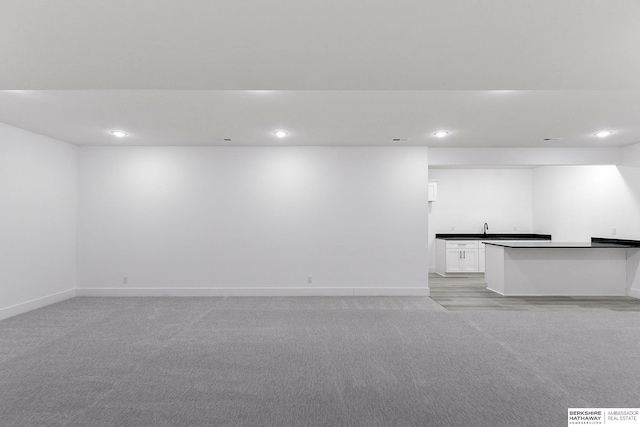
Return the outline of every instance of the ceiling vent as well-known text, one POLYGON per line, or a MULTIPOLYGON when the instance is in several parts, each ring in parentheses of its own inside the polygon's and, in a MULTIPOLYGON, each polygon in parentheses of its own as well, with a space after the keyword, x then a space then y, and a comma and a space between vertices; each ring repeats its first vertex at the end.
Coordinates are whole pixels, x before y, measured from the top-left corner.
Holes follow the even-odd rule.
POLYGON ((562 139, 563 138, 555 137, 551 137, 549 138, 543 138, 542 141, 557 141, 562 139))
POLYGON ((215 141, 224 142, 232 142, 232 139, 230 138, 215 138, 215 141))
POLYGON ((392 142, 405 142, 409 141, 409 138, 394 138, 393 137, 392 142))

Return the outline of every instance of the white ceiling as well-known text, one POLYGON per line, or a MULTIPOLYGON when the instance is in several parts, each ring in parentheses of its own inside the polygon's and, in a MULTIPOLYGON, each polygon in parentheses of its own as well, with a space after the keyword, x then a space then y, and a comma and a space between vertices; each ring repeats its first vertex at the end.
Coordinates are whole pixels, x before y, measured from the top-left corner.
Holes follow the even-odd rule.
POLYGON ((441 90, 494 89, 640 89, 640 2, 636 0, 237 0, 1 0, 0 11, 0 89, 364 89, 441 90))
POLYGON ((143 91, 17 91, 0 91, 0 121, 8 124, 79 145, 418 145, 453 147, 604 147, 629 145, 640 141, 640 91, 143 91), (598 138, 592 134, 601 129, 613 130, 614 134, 606 138, 598 138), (117 128, 126 131, 130 135, 119 140, 109 133, 117 128), (446 138, 437 138, 432 134, 441 128, 451 132, 446 138), (286 138, 279 139, 272 133, 280 128, 290 132, 286 138), (391 138, 409 138, 408 142, 394 143, 391 138), (541 141, 548 137, 563 138, 558 141, 541 141), (232 138, 231 143, 217 139, 232 138))
POLYGON ((298 144, 303 145, 384 145, 395 137, 408 137, 411 145, 475 147, 621 146, 640 142, 640 0, 405 0, 399 1, 377 0, 165 0, 143 1, 119 0, 1 0, 0 5, 0 90, 0 121, 75 144, 107 144, 168 145, 223 144, 215 138, 231 137, 236 145, 298 144), (107 131, 122 127, 131 137, 115 141, 107 131), (271 133, 278 127, 291 131, 286 140, 276 140, 271 133), (616 131, 610 138, 598 139, 591 134, 602 128, 616 131), (442 127, 453 133, 442 141, 431 134, 442 127), (547 136, 565 138, 555 143, 539 141, 547 136))

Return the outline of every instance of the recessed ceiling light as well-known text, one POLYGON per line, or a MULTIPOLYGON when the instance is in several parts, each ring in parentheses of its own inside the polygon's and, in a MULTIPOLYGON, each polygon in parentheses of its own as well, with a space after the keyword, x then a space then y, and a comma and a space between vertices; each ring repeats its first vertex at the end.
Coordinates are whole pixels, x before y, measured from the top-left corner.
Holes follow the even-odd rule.
POLYGON ((128 135, 126 132, 119 130, 114 130, 110 132, 113 135, 120 138, 124 137, 128 135))
POLYGON ((287 132, 283 130, 277 130, 279 131, 275 131, 274 134, 275 135, 280 138, 282 138, 288 135, 288 132, 287 132))
POLYGON ((434 136, 441 138, 446 136, 450 133, 449 132, 444 130, 441 130, 434 133, 434 136))
POLYGON ((614 133, 612 132, 614 131, 600 131, 596 133, 593 135, 600 137, 606 137, 614 133))

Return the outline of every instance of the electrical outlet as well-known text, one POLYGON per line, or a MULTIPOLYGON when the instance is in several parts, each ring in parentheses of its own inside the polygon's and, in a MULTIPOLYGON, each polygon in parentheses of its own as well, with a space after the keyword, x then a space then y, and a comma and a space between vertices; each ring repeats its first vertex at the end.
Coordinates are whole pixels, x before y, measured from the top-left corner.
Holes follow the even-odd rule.
POLYGON ((617 228, 613 227, 615 228, 612 228, 612 235, 616 235, 617 233, 617 228))
POLYGON ((451 226, 451 231, 455 231, 455 227, 453 226, 451 226))
POLYGON ((308 284, 312 284, 313 281, 312 276, 308 276, 307 282, 308 284))
POLYGON ((128 277, 124 276, 126 277, 123 277, 123 284, 128 284, 128 277))
POLYGON ((514 225, 513 227, 513 231, 517 231, 517 226, 514 225))

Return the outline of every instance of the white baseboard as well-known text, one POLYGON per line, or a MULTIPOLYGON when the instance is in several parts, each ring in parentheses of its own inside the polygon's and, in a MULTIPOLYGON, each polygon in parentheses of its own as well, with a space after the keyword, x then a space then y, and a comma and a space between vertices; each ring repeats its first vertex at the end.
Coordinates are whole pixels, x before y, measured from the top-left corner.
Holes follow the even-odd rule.
POLYGON ((482 272, 475 272, 453 273, 445 273, 437 272, 437 271, 434 273, 441 277, 450 278, 484 278, 486 273, 482 272))
POLYGON ((429 296, 429 287, 384 287, 363 288, 355 287, 348 288, 338 287, 275 287, 268 288, 262 287, 248 287, 244 288, 80 288, 76 290, 76 297, 125 297, 160 296, 183 297, 205 296, 210 297, 235 296, 429 296))
POLYGON ((628 296, 640 299, 640 289, 638 289, 630 288, 629 291, 628 296))
POLYGON ((0 320, 15 316, 20 314, 65 300, 73 298, 76 296, 76 289, 72 289, 36 299, 0 309, 0 320))

